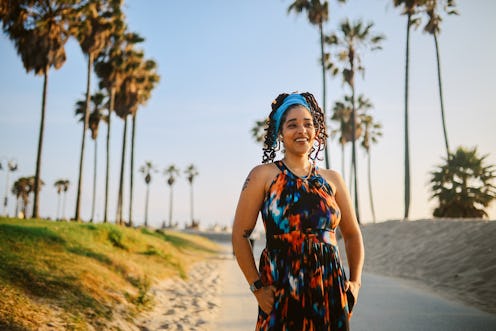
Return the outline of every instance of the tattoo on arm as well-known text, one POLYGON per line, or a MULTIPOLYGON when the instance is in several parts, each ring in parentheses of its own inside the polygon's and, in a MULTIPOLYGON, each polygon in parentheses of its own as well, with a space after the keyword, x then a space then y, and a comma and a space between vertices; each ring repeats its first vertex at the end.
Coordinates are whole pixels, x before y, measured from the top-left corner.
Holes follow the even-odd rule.
POLYGON ((249 238, 251 235, 254 229, 246 229, 244 232, 244 233, 243 237, 247 239, 249 239, 249 238))
POLYGON ((248 176, 245 181, 243 185, 242 191, 244 191, 248 186, 250 179, 250 177, 248 176))

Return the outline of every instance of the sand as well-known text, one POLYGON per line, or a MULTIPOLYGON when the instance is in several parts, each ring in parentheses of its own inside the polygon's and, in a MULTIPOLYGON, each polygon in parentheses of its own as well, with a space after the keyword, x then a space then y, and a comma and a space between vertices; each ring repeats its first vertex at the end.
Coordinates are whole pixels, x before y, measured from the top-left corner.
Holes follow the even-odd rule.
POLYGON ((445 297, 457 300, 476 307, 487 312, 496 313, 496 221, 464 220, 420 220, 416 221, 392 221, 362 226, 366 256, 364 270, 370 272, 412 280, 445 297))

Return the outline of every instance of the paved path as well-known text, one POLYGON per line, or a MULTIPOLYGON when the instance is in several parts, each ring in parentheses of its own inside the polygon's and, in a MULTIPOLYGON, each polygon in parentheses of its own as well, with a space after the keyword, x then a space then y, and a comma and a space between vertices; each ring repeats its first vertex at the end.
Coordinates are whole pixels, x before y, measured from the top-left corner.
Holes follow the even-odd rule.
MULTIPOLYGON (((496 316, 464 305, 460 303, 447 300, 424 289, 420 289, 407 282, 393 278, 364 273, 363 284, 354 316, 351 321, 351 330, 356 331, 414 331, 487 331, 496 331, 496 316)), ((224 281, 219 320, 212 330, 228 331, 253 331, 257 314, 256 300, 249 291, 245 280, 234 258, 226 260, 223 271, 224 281)), ((260 248, 256 247, 255 252, 259 254, 260 248)))

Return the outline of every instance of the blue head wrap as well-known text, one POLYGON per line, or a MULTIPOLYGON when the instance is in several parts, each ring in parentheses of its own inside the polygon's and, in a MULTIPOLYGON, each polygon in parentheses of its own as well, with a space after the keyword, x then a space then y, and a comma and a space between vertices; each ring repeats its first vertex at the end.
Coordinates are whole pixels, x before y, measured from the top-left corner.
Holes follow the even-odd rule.
POLYGON ((310 107, 307 102, 305 98, 300 94, 294 93, 287 96, 284 100, 282 104, 278 107, 273 116, 273 120, 275 121, 274 142, 274 146, 275 144, 280 127, 282 118, 283 116, 290 106, 297 105, 301 105, 310 110, 310 107))

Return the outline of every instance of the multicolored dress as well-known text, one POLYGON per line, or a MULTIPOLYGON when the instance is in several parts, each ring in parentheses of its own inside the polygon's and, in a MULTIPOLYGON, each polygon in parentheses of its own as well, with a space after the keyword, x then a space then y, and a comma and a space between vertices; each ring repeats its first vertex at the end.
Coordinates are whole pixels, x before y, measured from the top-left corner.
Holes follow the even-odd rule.
POLYGON ((318 172, 315 166, 307 178, 301 178, 292 173, 282 161, 274 162, 281 171, 273 181, 265 197, 261 211, 266 233, 267 244, 260 257, 259 270, 264 286, 273 285, 276 289, 274 307, 268 315, 259 308, 256 330, 314 331, 321 330, 349 330, 349 312, 347 298, 344 288, 345 274, 341 261, 335 237, 335 230, 340 220, 340 211, 335 198, 333 190, 327 181, 318 172))

